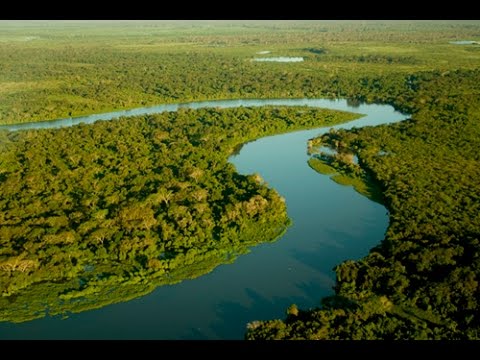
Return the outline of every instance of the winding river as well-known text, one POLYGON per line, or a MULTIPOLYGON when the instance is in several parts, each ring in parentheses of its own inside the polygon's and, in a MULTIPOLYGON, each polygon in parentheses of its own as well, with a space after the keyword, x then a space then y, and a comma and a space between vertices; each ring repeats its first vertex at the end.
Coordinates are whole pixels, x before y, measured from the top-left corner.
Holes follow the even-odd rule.
MULTIPOLYGON (((307 164, 308 156, 306 152, 308 139, 328 131, 327 127, 262 138, 244 145, 239 154, 229 158, 241 174, 258 173, 286 199, 288 213, 294 224, 278 242, 256 246, 249 254, 241 256, 232 264, 220 266, 210 273, 196 279, 158 288, 147 296, 95 310, 70 315, 67 319, 48 317, 20 324, 0 323, 0 339, 242 339, 248 322, 263 319, 284 318, 286 307, 295 302, 301 309, 317 306, 321 298, 333 293, 334 278, 333 267, 344 260, 364 257, 372 247, 380 242, 388 225, 388 214, 384 207, 358 194, 350 187, 341 186, 312 170, 307 164)), ((409 117, 386 105, 366 104, 351 106, 344 100, 306 99, 251 99, 210 101, 163 105, 53 121, 4 126, 0 128, 15 130, 34 128, 52 128, 128 116, 148 114, 185 108, 256 106, 272 105, 293 106, 303 105, 355 112, 367 115, 359 119, 333 128, 350 128, 398 122, 409 117)))

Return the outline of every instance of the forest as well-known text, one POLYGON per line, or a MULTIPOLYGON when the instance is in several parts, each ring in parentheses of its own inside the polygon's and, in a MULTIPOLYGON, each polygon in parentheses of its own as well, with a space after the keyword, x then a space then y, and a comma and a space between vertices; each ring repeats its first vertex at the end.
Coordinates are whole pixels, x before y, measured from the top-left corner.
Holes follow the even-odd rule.
POLYGON ((412 90, 402 93, 408 77, 421 72, 437 71, 441 73, 454 69, 476 69, 480 60, 480 46, 457 46, 448 42, 477 36, 479 28, 469 23, 455 22, 443 24, 413 21, 393 24, 342 22, 338 24, 310 22, 275 22, 271 23, 253 22, 245 25, 211 26, 207 23, 179 26, 169 24, 142 22, 134 26, 120 22, 101 25, 74 22, 60 25, 33 22, 29 25, 0 22, 0 124, 48 120, 165 103, 215 99, 296 97, 344 97, 372 101, 372 91, 376 91, 376 101, 391 99, 399 106, 407 104, 398 100, 412 90), (303 56, 305 61, 297 64, 279 63, 260 63, 252 61, 258 51, 269 50, 269 56, 303 56))
POLYGON ((480 177, 478 149, 480 145, 480 73, 476 71, 455 71, 445 75, 425 74, 416 78, 414 95, 426 101, 415 109, 412 119, 398 124, 332 132, 311 140, 312 167, 322 173, 336 173, 347 178, 346 184, 360 185, 360 192, 365 192, 365 184, 382 190, 380 200, 389 210, 390 224, 383 242, 369 252, 368 256, 358 261, 349 260, 337 266, 335 294, 324 299, 319 309, 301 310, 294 304, 287 310, 287 319, 250 323, 246 339, 478 339, 480 335, 479 301, 480 251, 479 239, 480 221, 480 177), (323 146, 336 150, 334 155, 318 154, 314 149, 323 146), (358 155, 358 165, 351 162, 352 154, 358 155))
POLYGON ((220 264, 230 262, 256 244, 276 240, 290 224, 283 198, 267 186, 259 175, 244 176, 237 173, 227 159, 242 143, 265 135, 324 125, 330 125, 356 118, 357 114, 302 108, 263 108, 210 109, 190 110, 127 118, 52 130, 0 131, 0 217, 0 320, 19 322, 45 316, 47 308, 50 315, 82 311, 144 295, 159 286, 197 277, 207 273, 220 264))
MULTIPOLYGON (((350 103, 385 103, 412 115, 410 119, 399 124, 330 132, 305 144, 310 166, 341 184, 353 184, 358 191, 385 205, 391 220, 384 239, 365 258, 347 260, 335 267, 336 283, 334 293, 312 310, 290 305, 283 320, 259 319, 247 325, 245 339, 480 339, 479 165, 480 129, 480 46, 450 44, 459 40, 479 40, 480 24, 474 21, 336 22, 250 22, 216 26, 206 23, 176 25, 145 22, 134 26, 122 23, 97 26, 72 22, 59 25, 0 23, 0 124, 40 121, 163 103, 211 99, 292 97, 348 98, 350 103), (261 51, 270 51, 269 56, 302 56, 305 61, 293 64, 250 61, 261 51), (328 157, 316 150, 326 145, 337 153, 328 157)), ((226 159, 243 142, 267 135, 342 122, 357 117, 353 114, 298 108, 190 110, 81 125, 66 129, 11 132, 0 130, 0 320, 20 322, 49 314, 75 312, 141 296, 161 285, 199 276, 247 251, 252 245, 277 239, 290 224, 283 199, 257 176, 241 176, 226 159)))

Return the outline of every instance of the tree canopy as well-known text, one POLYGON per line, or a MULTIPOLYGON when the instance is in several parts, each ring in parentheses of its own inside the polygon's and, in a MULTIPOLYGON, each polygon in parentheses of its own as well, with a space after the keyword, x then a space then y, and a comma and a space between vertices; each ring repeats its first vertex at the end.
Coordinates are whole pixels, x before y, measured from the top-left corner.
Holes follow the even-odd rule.
POLYGON ((1 131, 0 180, 0 320, 23 321, 44 315, 47 308, 50 314, 84 310, 130 299, 152 291, 155 287, 203 275, 222 263, 230 262, 256 244, 274 240, 284 232, 289 223, 284 200, 255 175, 241 176, 227 160, 239 144, 263 135, 335 123, 355 118, 355 114, 307 108, 267 108, 208 109, 190 110, 127 118, 52 130, 1 131))

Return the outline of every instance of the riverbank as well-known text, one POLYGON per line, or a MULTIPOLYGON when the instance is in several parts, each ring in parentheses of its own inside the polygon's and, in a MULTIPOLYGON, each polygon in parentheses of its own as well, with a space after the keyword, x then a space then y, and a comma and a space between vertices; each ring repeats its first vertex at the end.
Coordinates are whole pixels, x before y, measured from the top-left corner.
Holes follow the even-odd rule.
MULTIPOLYGON (((113 305, 91 312, 72 314, 65 320, 47 318, 15 327, 4 325, 11 334, 21 334, 23 329, 41 326, 46 336, 67 336, 75 326, 96 316, 98 330, 83 335, 92 338, 101 331, 110 331, 107 322, 102 325, 102 320, 113 310, 118 320, 129 324, 127 319, 110 308, 124 309, 125 313, 150 311, 158 319, 168 317, 158 306, 168 301, 165 312, 184 315, 175 319, 178 326, 174 328, 145 327, 143 334, 148 338, 153 330, 159 338, 207 337, 212 338, 241 338, 244 330, 244 324, 259 316, 264 317, 279 316, 292 300, 304 305, 315 304, 319 295, 330 293, 333 279, 332 266, 346 258, 363 256, 374 243, 361 241, 376 233, 371 239, 380 239, 388 223, 382 207, 373 205, 370 201, 327 180, 319 185, 319 176, 311 171, 306 162, 306 140, 322 129, 313 129, 266 137, 246 144, 237 156, 233 156, 230 160, 241 174, 260 173, 268 185, 272 187, 285 197, 289 216, 293 223, 284 236, 272 245, 257 245, 251 253, 238 257, 233 264, 219 267, 207 275, 172 286, 159 288, 142 300, 113 305), (217 312, 224 304, 235 304, 249 308, 248 312, 227 312, 220 316, 217 312), (351 230, 342 237, 334 234, 338 226, 346 230, 342 221, 338 221, 345 216, 351 216, 351 230), (337 195, 340 202, 349 198, 351 214, 340 208, 335 212, 331 205, 337 195), (192 326, 204 329, 200 333, 186 335, 186 331, 192 326), (323 207, 318 209, 319 199, 326 199, 327 195, 333 199, 323 207), (267 308, 261 299, 281 299, 267 308), (52 322, 64 331, 64 335, 54 331, 49 327, 52 322), (311 192, 311 205, 305 203, 304 191, 311 192), (304 254, 316 257, 321 266, 315 265, 304 254), (198 309, 200 299, 204 306, 203 310, 197 314, 193 309, 198 309), (148 304, 143 309, 140 304, 147 304, 154 301, 156 306, 154 311, 148 304), (362 217, 355 219, 355 212, 363 213, 362 217), (195 299, 195 304, 188 305, 188 299, 195 299), (175 299, 175 305, 166 299, 175 299), (228 328, 222 327, 222 323, 228 324, 228 328), (324 260, 326 250, 329 258, 324 260), (378 221, 381 213, 384 220, 378 221), (272 282, 271 278, 283 281, 272 282), (204 296, 199 299, 199 290, 204 296), (288 177, 284 169, 289 168, 288 177), (211 289, 222 289, 221 293, 211 289), (311 206, 317 209, 311 213, 311 206), (207 318, 200 314, 210 314, 207 318)), ((308 121, 313 114, 325 114, 324 121, 330 117, 330 124, 335 124, 335 117, 331 117, 328 111, 306 108, 252 109, 208 110, 198 110, 204 124, 221 124, 223 116, 217 117, 227 110, 231 114, 269 111, 282 122, 290 121, 296 117, 300 121, 308 121), (215 116, 216 121, 207 121, 208 116, 215 116)), ((397 121, 402 118, 391 107, 376 105, 362 105, 355 110, 371 115, 340 126, 362 126, 384 121, 397 121)), ((115 128, 115 122, 103 121, 92 125, 40 131, 46 135, 63 134, 60 139, 97 128, 115 128)), ((311 100, 295 100, 285 99, 283 103, 317 106, 330 106, 346 110, 350 109, 345 101, 311 100)), ((122 128, 137 125, 139 120, 121 118, 122 128)), ((197 113, 186 109, 179 117, 197 113)), ((178 118, 174 113, 163 113, 163 116, 178 118)), ((269 117, 264 117, 262 124, 272 123, 269 117)), ((234 150, 237 139, 226 147, 234 150)), ((86 134, 74 139, 88 139, 91 135, 86 134)), ((262 131, 284 132, 266 128, 262 131)), ((114 156, 125 157, 121 152, 114 156)))

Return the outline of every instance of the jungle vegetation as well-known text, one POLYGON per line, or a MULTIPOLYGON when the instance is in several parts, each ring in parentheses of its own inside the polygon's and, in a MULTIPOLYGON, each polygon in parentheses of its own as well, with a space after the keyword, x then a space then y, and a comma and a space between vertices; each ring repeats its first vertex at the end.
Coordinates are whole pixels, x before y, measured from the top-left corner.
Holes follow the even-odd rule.
MULTIPOLYGON (((391 216, 385 239, 363 259, 337 265, 335 294, 323 300, 320 308, 303 310, 291 305, 286 319, 249 323, 246 339, 478 339, 480 323, 479 197, 480 99, 480 45, 453 45, 450 41, 480 38, 479 22, 255 22, 214 25, 207 23, 120 23, 90 24, 68 22, 60 24, 0 22, 0 120, 2 124, 46 120, 161 103, 211 99, 285 97, 346 97, 354 104, 364 101, 390 104, 413 115, 401 124, 333 132, 315 140, 320 146, 328 146, 343 154, 334 158, 310 160, 312 167, 334 172, 379 189, 378 200, 385 204, 391 216), (257 52, 268 50, 271 56, 303 56, 301 64, 251 62, 257 52), (350 153, 359 157, 358 166, 350 162, 350 153)), ((107 303, 111 300, 100 284, 104 281, 119 296, 150 291, 154 286, 183 277, 185 260, 196 264, 189 276, 198 276, 224 261, 234 243, 239 253, 254 243, 275 239, 288 224, 284 206, 277 194, 253 177, 239 176, 225 160, 237 144, 267 134, 320 125, 322 115, 330 114, 333 122, 347 119, 342 115, 310 110, 306 121, 301 110, 249 109, 220 111, 211 109, 128 119, 66 129, 12 133, 1 132, 0 202, 2 319, 17 321, 41 315, 19 311, 29 301, 36 310, 44 306, 31 300, 42 296, 62 311, 82 306, 65 300, 77 299, 87 305, 94 294, 107 303), (179 234, 179 241, 171 241, 171 234, 179 234), (120 285, 132 281, 142 286, 120 285), (252 239, 251 233, 264 234, 252 239)))
POLYGON ((461 68, 466 69, 476 68, 480 58, 480 46, 461 46, 450 44, 449 41, 478 38, 478 27, 468 22, 398 22, 393 24, 378 22, 256 22, 224 24, 214 26, 208 22, 179 23, 163 22, 13 22, 1 21, 0 29, 0 124, 47 120, 171 102, 216 99, 292 97, 345 97, 373 101, 372 91, 376 92, 375 101, 393 99, 395 103, 406 105, 400 100, 404 93, 404 84, 408 77, 419 72, 444 71, 461 68), (269 50, 268 56, 302 56, 306 60, 301 63, 260 63, 251 61, 257 52, 269 50))
POLYGON ((47 309, 50 315, 82 311, 144 295, 161 285, 173 283, 203 275, 222 263, 230 262, 256 244, 274 240, 284 232, 289 224, 284 200, 257 175, 240 176, 227 161, 230 154, 242 143, 264 135, 341 122, 356 118, 356 114, 304 108, 263 108, 181 110, 167 113, 118 119, 52 130, 0 131, 0 320, 20 322, 43 316, 47 309))
POLYGON ((294 305, 289 308, 287 319, 251 323, 246 337, 250 339, 478 339, 480 335, 479 301, 480 251, 479 239, 480 223, 480 172, 479 168, 480 126, 480 71, 458 70, 447 74, 426 74, 416 77, 415 95, 423 100, 410 120, 389 126, 366 127, 360 129, 333 131, 311 141, 312 148, 326 146, 336 151, 334 155, 321 154, 310 158, 311 166, 322 173, 338 173, 363 191, 369 186, 382 189, 380 201, 389 209, 390 224, 383 242, 370 251, 369 255, 358 261, 349 260, 337 266, 335 294, 322 300, 322 306, 316 309, 300 310, 294 305), (352 162, 353 153, 358 156, 358 165, 352 162))

